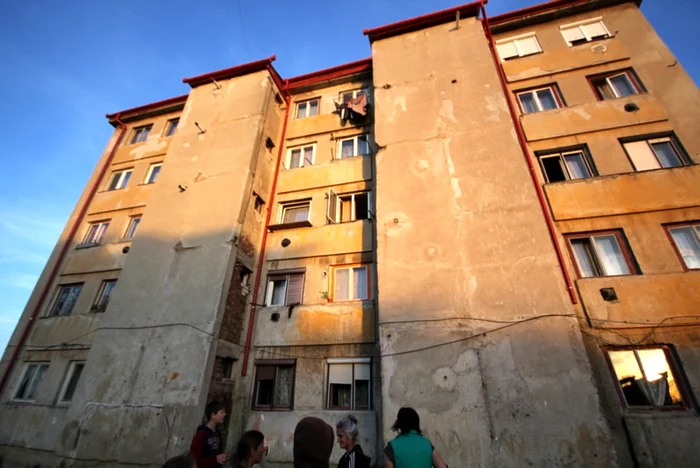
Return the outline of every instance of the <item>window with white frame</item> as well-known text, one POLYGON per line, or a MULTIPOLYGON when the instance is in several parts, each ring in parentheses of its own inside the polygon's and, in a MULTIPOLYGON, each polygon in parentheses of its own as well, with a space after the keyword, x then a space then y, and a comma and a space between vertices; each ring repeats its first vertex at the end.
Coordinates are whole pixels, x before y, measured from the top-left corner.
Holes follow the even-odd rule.
POLYGON ((320 102, 320 98, 313 99, 297 103, 297 108, 296 119, 301 119, 318 115, 319 106, 320 102))
POLYGON ((140 224, 141 220, 141 215, 136 216, 131 217, 123 238, 126 239, 131 239, 135 236, 137 229, 140 224))
POLYGON ((700 223, 693 223, 695 224, 667 226, 668 231, 672 239, 676 249, 687 269, 700 269, 700 223))
POLYGON ((554 85, 550 85, 545 87, 516 92, 522 111, 526 114, 560 108, 559 96, 554 85))
POLYGON ((512 58, 521 57, 538 53, 542 51, 535 33, 534 32, 513 37, 501 39, 496 41, 496 45, 499 55, 502 60, 507 60, 512 58))
POLYGON ((348 222, 371 218, 370 205, 370 192, 361 192, 337 195, 332 189, 328 190, 327 220, 328 224, 348 222))
POLYGON ((133 129, 132 137, 130 141, 130 144, 140 143, 146 141, 152 128, 152 125, 147 125, 145 126, 137 127, 133 129))
POLYGON ((581 278, 637 274, 630 253, 620 230, 591 234, 573 234, 565 236, 570 244, 577 269, 581 278))
POLYGON ((36 392, 45 374, 49 367, 49 363, 41 362, 37 362, 35 363, 26 363, 26 364, 18 385, 15 391, 13 399, 27 401, 35 401, 36 392))
POLYGON ((100 288, 91 309, 92 312, 105 312, 110 300, 112 293, 115 288, 117 283, 116 279, 102 281, 100 288))
POLYGON ((635 73, 631 70, 618 71, 597 76, 589 77, 589 80, 595 90, 598 100, 604 100, 613 99, 642 93, 643 89, 641 84, 635 73))
POLYGON ((589 178, 596 175, 593 165, 586 148, 557 152, 550 152, 538 155, 538 157, 546 182, 550 183, 571 180, 589 178))
POLYGON ((168 120, 166 124, 166 127, 164 135, 166 137, 172 136, 176 131, 179 123, 180 118, 173 118, 175 119, 168 120))
POLYGON ((156 164, 151 164, 147 173, 144 184, 150 184, 155 183, 160 172, 162 167, 162 163, 154 163, 156 164))
POLYGON ((107 190, 115 190, 122 189, 126 187, 130 178, 132 174, 132 169, 122 170, 113 172, 108 185, 107 190))
POLYGON ((281 205, 279 221, 280 224, 285 224, 296 223, 305 221, 309 221, 310 209, 311 200, 285 203, 281 205))
POLYGON ((361 88, 347 91, 343 91, 339 93, 339 97, 342 103, 347 103, 350 101, 359 97, 365 96, 369 102, 369 93, 367 89, 361 88))
POLYGON ((89 246, 96 245, 100 244, 109 225, 109 221, 102 221, 98 222, 90 223, 89 227, 83 240, 80 246, 89 246))
POLYGON ((55 301, 49 313, 49 316, 65 316, 70 315, 77 301, 82 289, 84 283, 76 283, 74 284, 68 284, 59 286, 55 301))
POLYGON ((304 272, 296 270, 292 271, 273 271, 268 272, 268 285, 266 295, 266 306, 279 306, 286 305, 301 304, 303 300, 304 272))
POLYGON ((70 402, 73 397, 82 373, 86 363, 74 361, 70 365, 66 378, 60 393, 59 402, 64 403, 70 402))
POLYGON ((338 159, 347 158, 369 154, 368 134, 363 134, 352 137, 341 139, 338 145, 338 159))
POLYGON ((636 171, 641 171, 682 166, 688 164, 689 162, 676 139, 672 135, 659 138, 654 138, 623 142, 622 144, 632 163, 636 171))
POLYGON ((563 37, 569 46, 571 46, 609 37, 610 37, 610 33, 604 24, 601 17, 597 17, 582 21, 560 26, 560 30, 563 37))
POLYGON ((328 358, 327 409, 338 410, 371 410, 371 358, 328 358))
POLYGON ((287 169, 299 168, 313 165, 315 158, 315 144, 292 148, 288 150, 286 165, 287 169))
POLYGON ((337 266, 332 267, 333 273, 333 295, 332 300, 336 302, 342 301, 363 300, 369 299, 369 265, 359 265, 337 266))

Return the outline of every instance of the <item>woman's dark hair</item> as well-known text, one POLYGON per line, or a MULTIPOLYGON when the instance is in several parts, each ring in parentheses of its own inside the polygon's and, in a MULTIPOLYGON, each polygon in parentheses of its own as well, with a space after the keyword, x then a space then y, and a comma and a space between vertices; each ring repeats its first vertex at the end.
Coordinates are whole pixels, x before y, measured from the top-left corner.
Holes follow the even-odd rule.
POLYGON ((192 455, 181 455, 172 458, 166 461, 162 466, 162 468, 192 468, 195 464, 195 460, 192 455))
POLYGON ((397 418, 392 427, 392 431, 396 431, 400 434, 405 434, 411 431, 415 431, 422 436, 422 432, 420 428, 420 419, 418 413, 413 408, 407 407, 403 407, 398 411, 397 418))
POLYGON ((252 430, 244 433, 239 440, 235 458, 236 462, 242 462, 248 459, 251 451, 258 448, 264 441, 265 437, 260 431, 252 430))

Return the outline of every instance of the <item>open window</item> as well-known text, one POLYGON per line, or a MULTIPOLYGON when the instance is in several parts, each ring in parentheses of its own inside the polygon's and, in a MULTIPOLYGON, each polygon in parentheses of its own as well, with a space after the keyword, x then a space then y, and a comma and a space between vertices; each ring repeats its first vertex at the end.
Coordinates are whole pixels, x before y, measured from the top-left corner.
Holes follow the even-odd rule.
POLYGON ((645 92, 641 82, 632 69, 628 69, 587 77, 595 91, 598 100, 606 100, 619 98, 639 94, 645 92))
POLYGON ((547 183, 551 183, 572 180, 589 178, 597 175, 593 162, 588 152, 586 147, 565 150, 553 150, 537 154, 544 177, 547 183))
POLYGON ((338 410, 371 410, 371 358, 328 358, 327 409, 338 410))
POLYGON ((337 195, 332 189, 328 190, 327 220, 328 224, 350 222, 365 219, 371 219, 370 202, 370 192, 361 192, 337 195))
POLYGON ((253 399, 253 409, 258 410, 293 410, 293 399, 295 375, 295 360, 291 359, 289 360, 264 360, 256 361, 255 385, 253 399))
POLYGON ((303 303, 303 295, 305 272, 300 269, 292 270, 273 270, 268 273, 268 282, 265 305, 269 306, 282 306, 297 305, 303 303))

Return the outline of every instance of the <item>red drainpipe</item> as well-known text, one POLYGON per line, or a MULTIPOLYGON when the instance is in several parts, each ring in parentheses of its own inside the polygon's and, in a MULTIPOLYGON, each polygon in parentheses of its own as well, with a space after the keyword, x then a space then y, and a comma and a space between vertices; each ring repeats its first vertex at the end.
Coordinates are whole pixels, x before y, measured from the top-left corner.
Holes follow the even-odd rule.
POLYGON ((246 377, 248 364, 257 305, 258 292, 264 260, 265 249, 268 232, 267 226, 269 225, 270 221, 280 166, 282 158, 285 139, 290 108, 289 84, 289 80, 285 80, 285 88, 283 92, 287 106, 285 113, 281 138, 278 153, 278 157, 270 193, 270 198, 266 217, 256 273, 251 302, 251 308, 245 344, 241 375, 246 377))
POLYGON ((572 304, 577 304, 578 300, 574 291, 572 280, 566 268, 564 258, 556 236, 556 231, 545 197, 543 190, 537 178, 533 161, 527 145, 526 138, 515 106, 513 102, 510 90, 508 89, 506 75, 497 54, 487 17, 483 1, 480 6, 482 16, 483 28, 488 41, 492 57, 498 73, 503 92, 505 96, 521 149, 525 158, 533 184, 536 190, 537 195, 546 223, 552 244, 554 248, 567 289, 572 304))
POLYGON ((90 204, 117 150, 126 131, 126 125, 119 120, 119 112, 113 118, 121 127, 121 132, 111 150, 107 159, 90 189, 87 199, 81 208, 63 246, 47 280, 42 290, 39 298, 25 327, 6 368, 0 383, 0 394, 1 394, 22 348, 28 336, 33 323, 39 312, 69 248, 80 226, 90 204))

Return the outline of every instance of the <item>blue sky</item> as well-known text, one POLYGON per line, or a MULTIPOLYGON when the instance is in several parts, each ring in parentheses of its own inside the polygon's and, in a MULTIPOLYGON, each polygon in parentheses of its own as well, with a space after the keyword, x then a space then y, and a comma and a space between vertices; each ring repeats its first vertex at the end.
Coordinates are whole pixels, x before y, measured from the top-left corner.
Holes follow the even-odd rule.
MULTIPOLYGON (((180 79, 277 54, 275 66, 284 78, 371 56, 369 44, 361 29, 377 26, 465 3, 451 0, 384 0, 324 1, 240 0, 240 17, 236 0, 194 2, 190 0, 150 1, 125 0, 120 2, 72 0, 34 0, 6 2, 0 20, 0 107, 0 154, 3 169, 0 173, 0 348, 4 349, 38 277, 74 205, 107 142, 112 130, 103 115, 189 92, 180 79)), ((641 9, 696 82, 700 82, 700 56, 694 47, 700 42, 700 3, 696 0, 645 0, 641 9)), ((539 0, 490 0, 489 16, 536 4, 539 0)))

